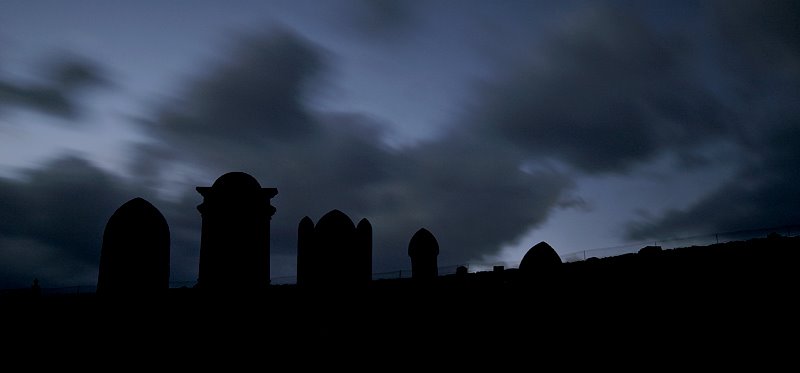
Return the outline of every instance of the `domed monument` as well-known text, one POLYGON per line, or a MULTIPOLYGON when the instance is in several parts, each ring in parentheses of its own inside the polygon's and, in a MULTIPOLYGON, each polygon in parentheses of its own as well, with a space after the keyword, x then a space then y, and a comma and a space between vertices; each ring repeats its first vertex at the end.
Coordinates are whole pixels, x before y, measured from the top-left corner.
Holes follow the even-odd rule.
POLYGON ((250 175, 243 172, 230 172, 219 177, 211 187, 197 187, 196 189, 204 198, 203 203, 197 207, 202 217, 200 264, 197 288, 231 291, 237 290, 266 288, 269 284, 270 221, 276 210, 269 202, 279 192, 274 188, 262 188, 258 181, 250 175))

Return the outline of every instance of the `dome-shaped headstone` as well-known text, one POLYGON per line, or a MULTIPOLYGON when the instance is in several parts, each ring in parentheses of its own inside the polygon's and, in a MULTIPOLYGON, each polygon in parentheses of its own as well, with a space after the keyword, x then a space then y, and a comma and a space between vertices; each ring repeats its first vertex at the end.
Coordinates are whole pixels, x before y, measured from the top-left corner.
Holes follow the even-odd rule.
POLYGON ((540 242, 527 251, 520 264, 519 269, 524 272, 550 269, 555 268, 561 264, 562 264, 560 257, 550 245, 545 242, 540 242))

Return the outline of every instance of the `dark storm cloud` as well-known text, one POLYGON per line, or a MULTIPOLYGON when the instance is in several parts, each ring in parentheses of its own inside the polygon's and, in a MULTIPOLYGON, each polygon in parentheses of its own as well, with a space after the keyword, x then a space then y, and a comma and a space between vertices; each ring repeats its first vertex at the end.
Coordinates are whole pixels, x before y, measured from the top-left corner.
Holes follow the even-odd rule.
POLYGON ((797 166, 800 161, 800 121, 795 120, 793 127, 788 127, 772 132, 768 139, 772 141, 766 145, 764 157, 741 169, 732 180, 687 209, 681 210, 671 210, 654 218, 632 222, 628 228, 628 237, 637 240, 673 237, 677 234, 707 234, 761 228, 779 227, 797 224, 800 220, 800 175, 797 171, 797 166))
MULTIPOLYGON (((272 257, 293 258, 296 243, 297 225, 306 214, 316 221, 329 210, 341 209, 356 220, 366 217, 372 222, 375 232, 375 270, 405 268, 409 265, 405 251, 408 240, 418 228, 427 227, 441 240, 443 264, 458 263, 496 252, 502 243, 511 241, 531 227, 543 222, 549 211, 565 200, 564 192, 571 187, 570 181, 554 172, 526 173, 520 170, 521 156, 512 149, 505 149, 492 142, 466 136, 452 136, 400 150, 387 148, 383 141, 387 127, 372 117, 351 113, 317 112, 306 106, 306 98, 326 64, 326 53, 302 38, 283 32, 242 44, 230 54, 230 60, 201 79, 186 86, 187 96, 166 106, 154 120, 143 123, 156 140, 161 152, 154 164, 166 159, 203 168, 214 176, 237 169, 255 175, 263 185, 277 187, 280 193, 273 202, 278 211, 272 221, 272 257)), ((214 179, 194 181, 202 185, 210 185, 214 179)))
POLYGON ((198 262, 200 218, 195 209, 198 199, 189 197, 176 200, 162 200, 138 180, 123 179, 97 167, 84 159, 65 155, 35 169, 27 170, 20 179, 0 179, 0 289, 29 286, 34 277, 38 277, 43 287, 76 286, 90 286, 95 284, 104 229, 109 218, 122 204, 135 197, 144 197, 160 210, 170 224, 171 236, 171 274, 174 280, 195 280, 198 262))
POLYGON ((160 123, 151 127, 157 134, 172 142, 187 142, 195 146, 202 144, 213 147, 217 141, 225 142, 233 139, 244 144, 260 144, 264 141, 276 142, 302 135, 310 130, 308 113, 304 109, 303 102, 307 94, 308 82, 317 75, 322 67, 322 56, 298 40, 296 35, 286 32, 278 32, 268 39, 248 37, 238 41, 237 55, 231 56, 205 79, 196 82, 184 95, 185 105, 166 109, 159 119, 160 123))
MULTIPOLYGON (((722 61, 724 66, 740 74, 761 74, 774 72, 793 75, 796 79, 800 73, 800 31, 800 3, 786 0, 763 2, 740 0, 733 1, 717 1, 710 7, 711 21, 721 39, 720 48, 725 50, 727 59, 722 61)), ((753 79, 747 82, 755 85, 758 79, 753 79)))
POLYGON ((23 107, 67 118, 74 118, 81 113, 81 106, 78 101, 78 96, 88 88, 103 84, 106 80, 102 71, 94 64, 83 58, 75 56, 56 56, 38 74, 44 78, 41 82, 22 83, 0 77, 0 115, 5 107, 23 107))
POLYGON ((718 190, 685 210, 674 210, 629 224, 627 238, 640 239, 800 223, 800 201, 795 196, 799 186, 795 170, 800 142, 793 129, 798 125, 797 103, 800 99, 800 38, 797 2, 723 1, 704 5, 690 20, 677 21, 666 17, 602 5, 590 5, 565 18, 541 43, 531 45, 527 58, 520 60, 497 80, 485 83, 479 106, 471 114, 487 136, 494 136, 525 153, 533 162, 550 161, 565 164, 575 171, 592 175, 628 173, 647 168, 655 160, 665 156, 679 160, 678 167, 713 167, 719 162, 736 163, 737 175, 718 190), (721 144, 739 152, 736 158, 707 160, 704 153, 721 144))
POLYGON ((402 171, 388 187, 401 188, 402 194, 388 194, 393 204, 381 205, 376 201, 373 214, 388 214, 385 225, 398 230, 389 235, 400 250, 409 240, 408 234, 420 227, 425 227, 435 234, 442 248, 440 264, 454 264, 497 252, 502 244, 509 243, 531 228, 544 222, 554 208, 571 201, 568 192, 573 186, 569 177, 553 171, 527 173, 520 171, 520 156, 512 150, 504 149, 489 141, 453 133, 451 138, 422 145, 412 150, 403 161, 409 163, 393 168, 402 171))
POLYGON ((630 223, 628 233, 631 238, 638 239, 671 236, 678 232, 688 232, 701 234, 767 227, 800 224, 800 178, 797 167, 800 156, 800 112, 797 105, 800 100, 800 34, 798 30, 798 2, 738 2, 722 2, 712 9, 712 21, 720 37, 719 50, 719 65, 730 89, 727 93, 737 105, 737 119, 746 125, 742 132, 746 139, 740 142, 740 151, 747 156, 735 177, 717 190, 686 209, 669 211, 659 216, 630 223))
MULTIPOLYGON (((481 258, 544 222, 553 210, 581 202, 572 195, 573 177, 635 172, 661 156, 673 155, 699 167, 714 166, 702 159, 707 146, 720 142, 740 151, 742 161, 735 178, 690 207, 630 223, 630 238, 662 238, 691 231, 699 233, 797 223, 800 149, 798 127, 798 39, 795 2, 723 2, 705 7, 694 34, 672 27, 664 16, 659 27, 638 13, 595 5, 550 21, 555 29, 529 35, 524 27, 513 28, 515 41, 531 38, 530 51, 509 47, 506 53, 520 53, 513 65, 501 67, 498 80, 485 82, 474 106, 436 139, 399 149, 384 146, 390 128, 382 120, 362 113, 324 112, 311 108, 310 99, 324 84, 335 55, 288 31, 241 38, 219 64, 185 85, 181 95, 154 108, 154 116, 140 122, 153 142, 137 147, 136 179, 120 179, 78 158, 64 158, 27 173, 22 180, 0 179, 0 286, 27 286, 35 275, 47 286, 95 283, 101 235, 107 219, 123 202, 140 195, 148 199, 166 215, 172 238, 172 279, 195 280, 199 253, 200 219, 195 206, 202 201, 193 186, 210 186, 216 177, 228 171, 249 171, 266 187, 277 187, 281 193, 272 201, 278 210, 272 221, 273 275, 292 269, 298 222, 306 214, 316 221, 330 209, 341 209, 355 220, 366 217, 374 224, 375 270, 407 268, 406 245, 414 231, 424 226, 435 234, 442 248, 439 264, 448 265, 481 258), (155 187, 180 179, 177 200, 165 200, 153 195, 155 187), (204 177, 185 177, 198 167, 204 177), (570 166, 550 168, 549 160, 570 166)), ((69 117, 78 112, 77 93, 103 79, 98 69, 79 61, 53 64, 43 80, 25 82, 0 79, 0 107, 21 106, 69 117)), ((379 36, 415 30, 410 26, 418 9, 403 8, 399 2, 365 2, 363 30, 379 36)), ((502 27, 487 42, 504 43, 502 27)), ((450 24, 426 24, 425 33, 450 24)), ((464 13, 483 17, 483 11, 464 13)))
POLYGON ((132 197, 122 181, 79 158, 65 157, 45 165, 41 168, 27 171, 21 180, 0 179, 0 266, 2 266, 0 282, 3 287, 29 285, 34 276, 38 276, 45 286, 84 285, 93 283, 96 272, 103 229, 108 218, 118 206, 132 197))
POLYGON ((477 118, 486 128, 538 159, 553 158, 587 173, 626 172, 634 165, 648 161, 668 150, 691 154, 694 147, 727 131, 725 108, 706 87, 701 72, 696 69, 694 55, 698 52, 686 36, 658 33, 636 15, 604 7, 593 7, 577 14, 543 43, 532 61, 524 61, 510 74, 496 82, 487 84, 484 104, 478 112, 477 118))
POLYGON ((423 3, 416 0, 404 1, 380 0, 351 0, 341 11, 341 15, 338 22, 343 22, 345 27, 368 39, 391 40, 399 36, 406 36, 417 19, 416 9, 423 3))

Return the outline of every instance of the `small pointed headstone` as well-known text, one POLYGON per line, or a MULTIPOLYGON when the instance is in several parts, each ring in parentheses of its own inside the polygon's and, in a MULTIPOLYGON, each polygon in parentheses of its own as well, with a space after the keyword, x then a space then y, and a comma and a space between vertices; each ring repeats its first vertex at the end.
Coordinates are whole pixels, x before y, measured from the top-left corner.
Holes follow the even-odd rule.
POLYGON ((408 254, 411 259, 412 265, 412 278, 419 280, 426 280, 435 279, 438 275, 438 266, 437 259, 439 252, 439 246, 437 241, 431 232, 424 228, 422 228, 413 235, 409 243, 408 250, 408 254))

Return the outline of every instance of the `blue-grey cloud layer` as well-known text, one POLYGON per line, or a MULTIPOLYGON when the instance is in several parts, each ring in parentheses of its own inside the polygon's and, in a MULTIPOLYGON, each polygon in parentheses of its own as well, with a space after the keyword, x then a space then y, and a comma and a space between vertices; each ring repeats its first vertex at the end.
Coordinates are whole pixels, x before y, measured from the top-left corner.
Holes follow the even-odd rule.
POLYGON ((0 112, 11 107, 31 109, 74 120, 81 112, 81 105, 77 103, 78 97, 85 89, 102 84, 106 81, 104 74, 98 66, 83 58, 76 56, 56 56, 41 72, 44 82, 30 83, 22 83, 11 79, 0 77, 0 112))
MULTIPOLYGON (((71 156, 28 172, 23 180, 3 179, 0 183, 0 255, 3 267, 0 283, 29 284, 32 272, 56 284, 93 278, 103 224, 118 205, 141 194, 165 213, 173 234, 173 279, 190 280, 196 275, 199 221, 193 184, 210 185, 214 177, 231 170, 249 171, 265 185, 279 188, 273 225, 273 271, 285 273, 292 267, 297 223, 306 214, 315 220, 330 209, 341 209, 355 219, 369 217, 375 230, 375 269, 406 268, 405 245, 419 227, 429 228, 441 242, 441 264, 454 264, 496 252, 499 247, 546 221, 553 210, 574 202, 574 178, 632 174, 665 157, 679 159, 673 174, 688 166, 702 169, 735 162, 736 177, 686 209, 658 212, 652 217, 631 222, 626 234, 635 239, 798 223, 800 203, 795 165, 800 164, 797 103, 800 97, 800 33, 796 32, 797 5, 792 2, 722 2, 685 9, 678 3, 664 9, 693 12, 688 19, 607 4, 593 4, 568 11, 514 59, 507 58, 517 50, 504 50, 494 78, 483 81, 442 136, 397 150, 384 145, 391 126, 366 113, 314 109, 308 102, 335 71, 337 49, 326 49, 293 32, 284 30, 246 36, 226 51, 224 60, 183 84, 180 96, 152 107, 152 115, 138 125, 153 141, 135 148, 134 179, 122 179, 71 156), (202 170, 207 179, 191 179, 178 201, 159 198, 150 188, 181 168, 202 170), (706 159, 709 149, 721 145, 738 153, 732 159, 706 159)), ((25 107, 66 116, 81 110, 71 92, 94 79, 92 69, 66 69, 40 87, 0 79, 0 107, 25 107)), ((362 33, 378 27, 368 19, 373 12, 397 21, 379 35, 385 43, 412 36, 419 19, 450 19, 452 14, 418 18, 426 12, 442 12, 442 4, 415 3, 413 8, 367 8, 353 13, 362 33)), ((525 34, 508 36, 517 45, 525 45, 525 34)), ((462 14, 512 14, 474 11, 462 14)))
POLYGON ((668 237, 680 232, 704 233, 792 225, 800 222, 800 199, 797 192, 800 188, 797 165, 800 160, 800 111, 797 104, 800 100, 800 36, 797 32, 800 5, 791 1, 762 3, 738 1, 734 2, 722 2, 715 7, 710 21, 717 27, 719 42, 715 50, 719 57, 717 65, 726 82, 724 94, 735 111, 736 131, 721 134, 737 144, 744 160, 732 180, 687 209, 669 211, 658 217, 630 223, 629 234, 632 238, 668 237))
POLYGON ((279 32, 257 39, 249 38, 230 54, 231 60, 212 71, 204 78, 188 84, 186 91, 190 93, 175 105, 168 103, 154 120, 143 125, 163 146, 159 152, 169 152, 172 159, 220 173, 230 170, 242 170, 252 173, 265 185, 279 187, 280 193, 274 202, 279 209, 273 220, 273 253, 293 256, 298 222, 305 214, 317 219, 330 209, 341 209, 356 219, 369 217, 375 230, 376 269, 406 268, 405 244, 419 227, 427 227, 438 236, 443 246, 442 263, 460 263, 494 251, 532 226, 542 222, 550 210, 561 202, 572 182, 556 173, 525 173, 520 171, 521 159, 517 153, 470 135, 456 135, 401 150, 389 149, 382 140, 384 126, 369 117, 353 113, 319 112, 306 107, 305 98, 316 82, 314 78, 325 69, 325 52, 307 41, 288 32, 279 32))

